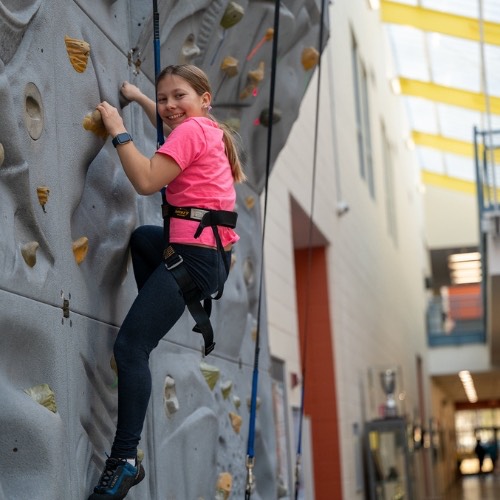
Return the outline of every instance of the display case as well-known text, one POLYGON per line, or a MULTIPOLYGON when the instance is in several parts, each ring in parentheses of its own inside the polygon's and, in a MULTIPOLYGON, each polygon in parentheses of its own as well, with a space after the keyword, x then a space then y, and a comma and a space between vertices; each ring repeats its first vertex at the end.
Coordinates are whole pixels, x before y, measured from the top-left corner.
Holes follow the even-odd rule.
POLYGON ((408 445, 408 428, 406 420, 400 417, 373 420, 365 424, 366 433, 365 446, 367 455, 368 481, 369 500, 414 500, 411 472, 410 453, 408 445))

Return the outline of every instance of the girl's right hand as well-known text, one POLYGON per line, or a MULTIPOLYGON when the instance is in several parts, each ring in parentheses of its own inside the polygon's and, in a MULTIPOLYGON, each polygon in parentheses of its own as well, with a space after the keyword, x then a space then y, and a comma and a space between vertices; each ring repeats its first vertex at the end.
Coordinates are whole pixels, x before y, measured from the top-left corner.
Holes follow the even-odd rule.
POLYGON ((123 96, 129 101, 136 101, 142 94, 141 90, 135 85, 132 84, 127 81, 124 81, 120 87, 120 91, 123 96))

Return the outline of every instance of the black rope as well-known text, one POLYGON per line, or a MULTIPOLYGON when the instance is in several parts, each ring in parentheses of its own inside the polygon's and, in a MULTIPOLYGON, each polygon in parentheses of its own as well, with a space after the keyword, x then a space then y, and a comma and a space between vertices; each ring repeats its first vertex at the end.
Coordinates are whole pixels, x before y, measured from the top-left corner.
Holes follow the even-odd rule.
POLYGON ((262 261, 261 262, 257 319, 257 327, 255 343, 253 375, 252 378, 252 389, 250 409, 249 428, 246 463, 247 471, 247 479, 245 491, 245 500, 250 500, 255 484, 255 478, 253 472, 255 457, 254 443, 255 437, 256 404, 257 400, 258 384, 258 370, 260 350, 260 330, 263 288, 264 266, 264 246, 266 225, 268 198, 268 187, 270 172, 274 106, 275 91, 276 83, 276 72, 278 49, 280 6, 280 0, 275 0, 274 25, 270 86, 269 107, 269 115, 270 119, 267 134, 266 167, 265 188, 261 248, 262 261))
POLYGON ((315 119, 312 180, 308 238, 308 249, 305 293, 303 339, 302 344, 302 377, 301 400, 295 470, 295 500, 297 500, 300 491, 301 483, 301 478, 302 439, 303 425, 305 392, 307 357, 307 345, 310 297, 310 282, 312 271, 312 246, 313 224, 315 195, 318 141, 320 99, 321 81, 321 59, 324 31, 325 0, 322 0, 318 46, 319 57, 318 64, 316 103, 315 119))

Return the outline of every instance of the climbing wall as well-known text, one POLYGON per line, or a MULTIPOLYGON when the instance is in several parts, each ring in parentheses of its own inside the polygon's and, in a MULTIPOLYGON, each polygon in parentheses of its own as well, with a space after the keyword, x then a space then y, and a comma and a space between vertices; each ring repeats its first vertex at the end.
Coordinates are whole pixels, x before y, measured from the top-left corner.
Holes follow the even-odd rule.
MULTIPOLYGON (((161 224, 158 196, 137 197, 122 170, 115 151, 92 111, 104 99, 120 109, 137 146, 148 156, 155 151, 156 133, 136 104, 127 105, 119 95, 120 82, 128 79, 154 98, 152 6, 151 0, 0 0, 0 353, 0 448, 0 499, 86 499, 99 476, 114 434, 117 379, 110 362, 114 338, 136 292, 127 250, 130 233, 139 224, 161 224)), ((245 463, 259 287, 261 219, 259 197, 265 183, 267 127, 273 120, 273 161, 284 145, 316 63, 320 13, 320 0, 291 0, 281 5, 276 109, 272 118, 268 110, 274 1, 158 0, 162 65, 186 62, 197 64, 207 72, 213 85, 213 114, 237 131, 249 182, 238 187, 239 243, 235 246, 231 272, 222 300, 214 305, 213 320, 217 345, 213 355, 201 357, 202 337, 190 330, 194 324, 187 312, 151 356, 153 390, 141 445, 147 478, 127 495, 130 499, 179 500, 243 498, 246 475, 245 463)), ((255 499, 276 499, 275 446, 265 308, 263 312, 256 439, 255 499)))

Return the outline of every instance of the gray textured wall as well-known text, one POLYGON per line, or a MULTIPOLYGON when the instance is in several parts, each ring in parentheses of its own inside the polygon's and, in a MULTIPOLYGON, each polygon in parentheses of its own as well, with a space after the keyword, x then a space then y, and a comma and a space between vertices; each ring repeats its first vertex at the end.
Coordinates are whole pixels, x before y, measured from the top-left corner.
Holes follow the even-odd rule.
MULTIPOLYGON (((138 198, 124 175, 109 137, 107 141, 82 126, 85 117, 103 98, 120 107, 119 84, 126 79, 138 85, 153 98, 152 4, 151 0, 0 0, 0 361, 0 499, 85 499, 98 478, 113 436, 116 413, 116 377, 110 366, 111 349, 118 327, 136 293, 127 251, 129 235, 139 223, 161 223, 159 197, 138 198), (90 50, 86 67, 77 71, 70 61, 64 36, 88 42, 90 50), (84 236, 89 246, 83 262, 77 263, 72 244, 84 236), (49 189, 47 200, 41 204, 36 190, 43 185, 49 189), (36 399, 41 389, 51 388, 45 399, 36 399)), ((242 238, 235 248, 233 268, 222 300, 216 304, 213 316, 217 345, 212 356, 201 358, 202 337, 190 331, 194 323, 187 313, 152 354, 153 393, 141 444, 145 454, 146 480, 131 490, 130 499, 194 500, 216 498, 218 474, 228 471, 233 479, 231 498, 243 498, 248 417, 247 399, 250 395, 260 267, 260 194, 264 186, 267 129, 257 121, 268 105, 272 42, 265 42, 252 59, 245 59, 273 24, 274 1, 237 1, 245 16, 235 25, 226 29, 220 25, 228 0, 159 0, 162 65, 186 61, 200 65, 210 76, 214 91, 214 114, 221 120, 238 120, 249 183, 238 187, 238 231, 242 238), (263 60, 265 70, 256 95, 241 99, 249 71, 255 70, 263 60), (225 56, 238 58, 238 75, 229 78, 219 67, 225 56), (218 376, 212 389, 203 376, 203 362, 212 366, 218 376), (230 413, 243 418, 239 434, 231 424, 230 413)), ((284 145, 313 70, 306 70, 300 60, 304 48, 317 45, 320 0, 290 0, 282 5, 276 107, 282 115, 273 132, 273 160, 284 145)), ((257 500, 276 498, 275 455, 272 401, 264 307, 256 443, 257 500)), ((156 133, 135 104, 123 107, 126 123, 140 149, 149 156, 155 149, 156 133)))

